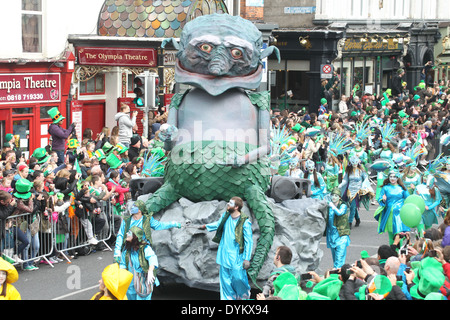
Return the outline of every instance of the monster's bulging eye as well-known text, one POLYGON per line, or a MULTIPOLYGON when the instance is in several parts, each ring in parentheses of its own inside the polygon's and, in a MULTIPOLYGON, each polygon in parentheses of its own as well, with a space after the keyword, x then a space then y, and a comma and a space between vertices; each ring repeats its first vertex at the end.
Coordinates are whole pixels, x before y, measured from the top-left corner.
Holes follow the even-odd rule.
POLYGON ((213 47, 211 45, 207 44, 201 44, 200 47, 201 50, 205 52, 210 53, 212 51, 213 47))
POLYGON ((243 54, 241 50, 234 48, 236 49, 232 49, 231 51, 231 55, 232 53, 233 58, 238 59, 242 58, 243 54))

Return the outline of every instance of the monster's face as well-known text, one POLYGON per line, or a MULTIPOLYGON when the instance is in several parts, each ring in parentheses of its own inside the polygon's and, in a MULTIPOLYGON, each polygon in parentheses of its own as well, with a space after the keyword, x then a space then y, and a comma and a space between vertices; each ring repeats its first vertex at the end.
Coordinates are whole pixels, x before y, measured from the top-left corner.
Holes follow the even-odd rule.
POLYGON ((252 61, 254 54, 253 44, 249 41, 232 34, 216 35, 207 34, 192 38, 189 42, 187 47, 181 56, 183 58, 182 63, 183 67, 187 70, 207 75, 220 76, 227 76, 247 75, 253 72, 256 66, 253 66, 252 61))
POLYGON ((257 29, 253 23, 240 17, 226 14, 213 14, 199 17, 186 24, 183 30, 178 47, 177 62, 175 76, 177 82, 191 85, 202 88, 210 94, 216 96, 232 88, 255 89, 259 87, 262 77, 262 59, 275 52, 279 58, 278 48, 272 47, 262 50, 263 41, 261 32, 257 29))

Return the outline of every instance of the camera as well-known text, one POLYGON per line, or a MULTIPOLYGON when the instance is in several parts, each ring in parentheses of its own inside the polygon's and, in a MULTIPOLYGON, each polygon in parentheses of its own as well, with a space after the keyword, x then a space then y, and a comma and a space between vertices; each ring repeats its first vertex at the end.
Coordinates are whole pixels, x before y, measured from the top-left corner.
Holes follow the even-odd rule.
POLYGON ((312 279, 312 275, 308 273, 304 273, 306 274, 301 274, 300 279, 301 280, 308 280, 312 279))
POLYGON ((437 257, 437 253, 436 250, 429 250, 428 256, 431 257, 437 257))
POLYGON ((329 274, 339 274, 340 272, 340 270, 338 269, 333 269, 335 270, 331 270, 330 269, 329 274))
POLYGON ((359 261, 361 260, 357 261, 356 265, 357 267, 362 269, 363 268, 362 265, 361 261, 359 261))

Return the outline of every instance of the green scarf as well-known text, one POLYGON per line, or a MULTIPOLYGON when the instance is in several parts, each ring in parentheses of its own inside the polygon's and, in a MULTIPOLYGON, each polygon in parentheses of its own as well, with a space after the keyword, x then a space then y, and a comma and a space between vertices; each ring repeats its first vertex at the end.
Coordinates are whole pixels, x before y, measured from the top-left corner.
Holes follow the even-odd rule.
MULTIPOLYGON (((151 228, 150 223, 151 215, 145 215, 142 217, 143 221, 142 225, 143 227, 143 235, 144 233, 146 238, 150 243, 152 246, 151 228)), ((147 273, 149 268, 148 262, 145 258, 144 248, 146 244, 142 244, 139 249, 138 256, 139 254, 139 262, 144 272, 147 273)), ((124 249, 126 242, 126 234, 130 228, 132 216, 126 219, 126 224, 124 233, 124 237, 122 245, 122 253, 124 249)), ((127 268, 128 268, 130 252, 128 250, 125 256, 125 260, 127 268)), ((140 241, 142 239, 142 235, 137 235, 140 241)))
MULTIPOLYGON (((235 229, 235 239, 236 241, 239 245, 240 250, 240 254, 242 254, 244 250, 244 241, 243 228, 244 222, 249 218, 245 214, 241 213, 240 217, 235 229)), ((217 229, 216 233, 212 241, 218 243, 219 245, 222 237, 222 236, 225 223, 227 221, 231 214, 227 211, 224 216, 220 224, 217 229)))

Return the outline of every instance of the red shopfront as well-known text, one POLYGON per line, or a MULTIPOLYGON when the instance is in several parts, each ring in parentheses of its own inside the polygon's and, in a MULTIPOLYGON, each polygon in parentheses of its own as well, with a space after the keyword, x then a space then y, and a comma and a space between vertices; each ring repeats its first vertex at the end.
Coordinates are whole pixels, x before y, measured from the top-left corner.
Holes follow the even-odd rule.
POLYGON ((0 62, 0 142, 3 146, 6 133, 13 133, 17 147, 24 153, 27 159, 37 147, 45 147, 50 144, 50 137, 48 133, 48 126, 52 123, 47 111, 56 106, 66 119, 62 125, 67 127, 67 101, 69 97, 74 66, 74 58, 72 54, 68 54, 66 60, 55 62, 30 62, 23 64, 0 62))

